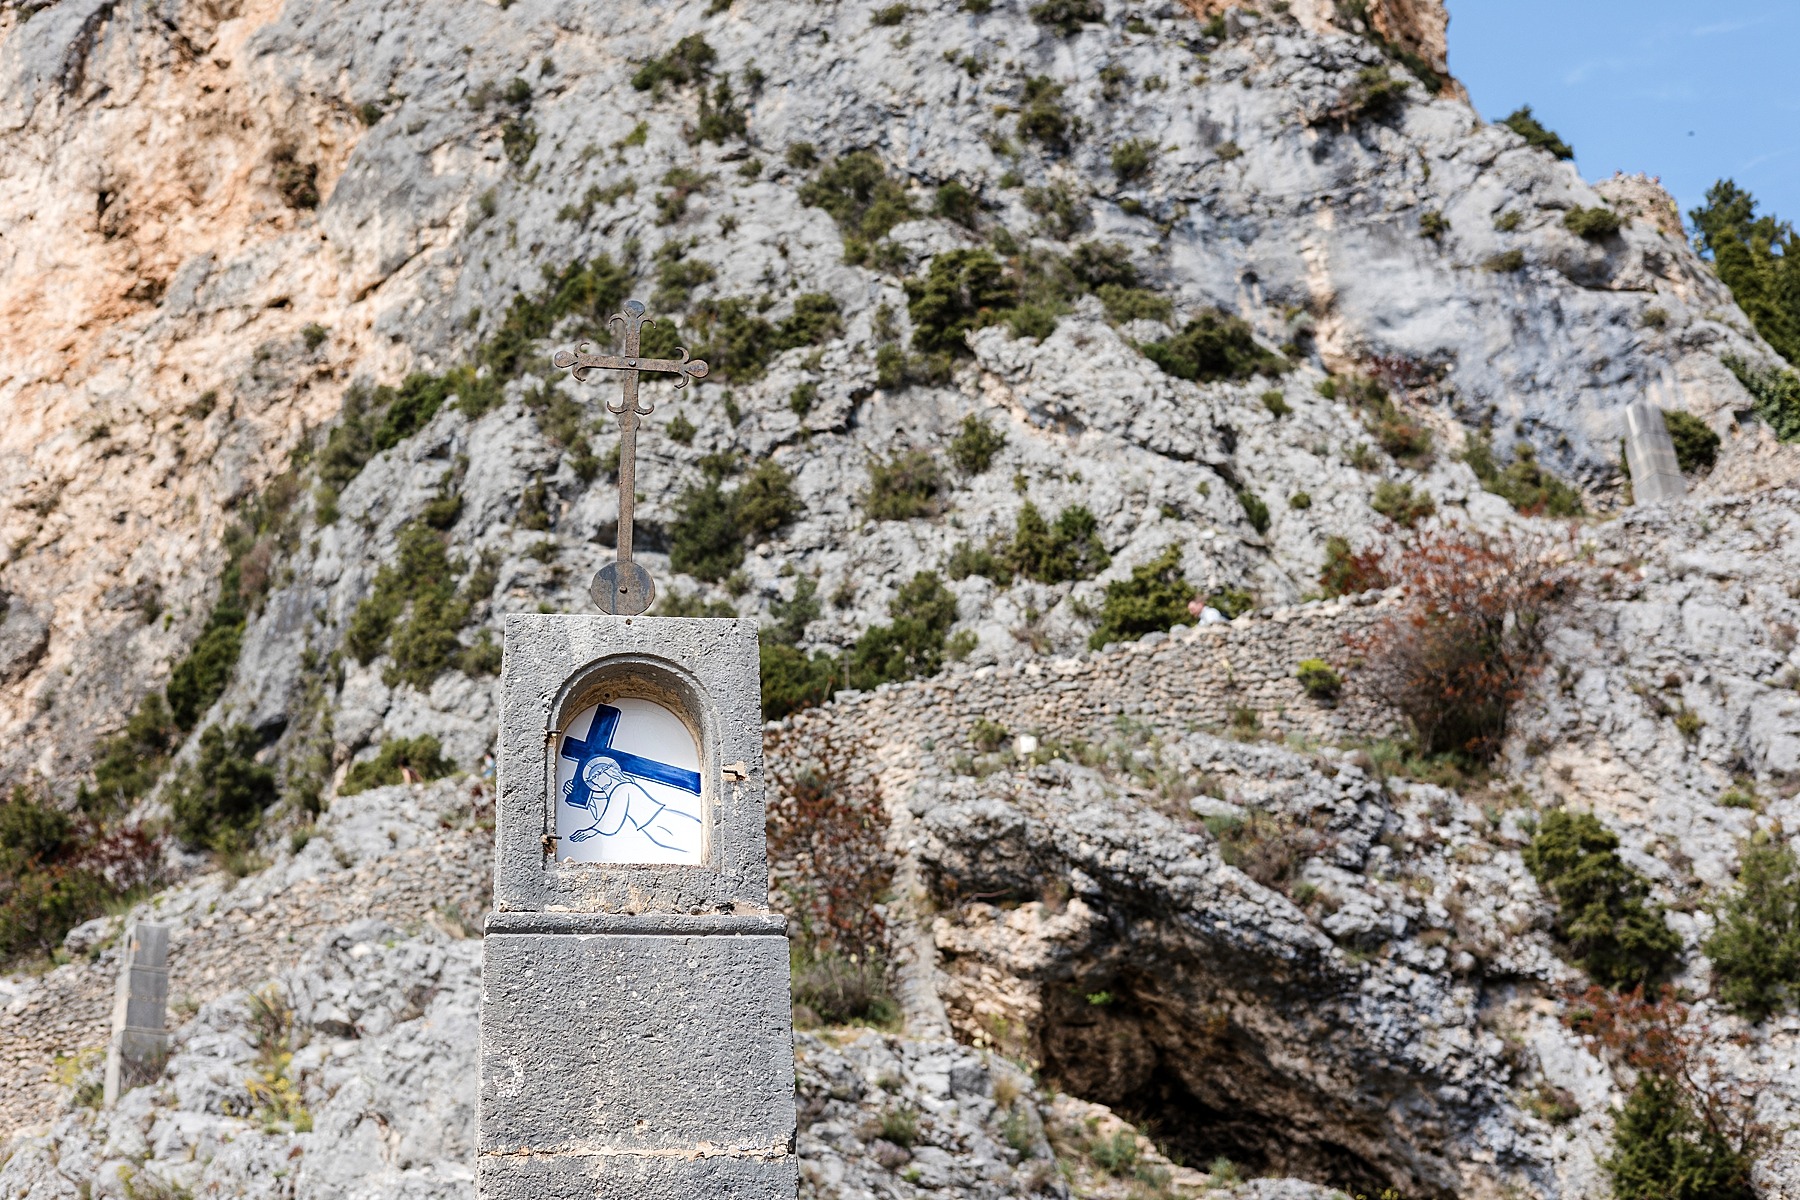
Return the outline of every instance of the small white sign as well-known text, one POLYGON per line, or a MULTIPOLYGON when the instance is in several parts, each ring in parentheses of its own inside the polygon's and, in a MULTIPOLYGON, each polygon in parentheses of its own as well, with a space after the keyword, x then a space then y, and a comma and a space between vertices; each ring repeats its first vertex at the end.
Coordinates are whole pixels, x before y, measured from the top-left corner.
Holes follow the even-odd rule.
POLYGON ((556 825, 558 856, 561 861, 631 864, 700 864, 705 858, 698 748, 690 731, 678 716, 663 706, 642 698, 622 698, 588 707, 570 722, 558 742, 556 825))

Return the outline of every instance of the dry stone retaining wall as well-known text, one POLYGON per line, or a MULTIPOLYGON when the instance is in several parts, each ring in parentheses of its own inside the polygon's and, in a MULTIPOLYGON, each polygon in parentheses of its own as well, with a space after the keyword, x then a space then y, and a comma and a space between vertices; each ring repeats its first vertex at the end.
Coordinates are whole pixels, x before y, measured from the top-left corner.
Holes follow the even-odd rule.
POLYGON ((1374 591, 1349 598, 1262 610, 1223 624, 1181 627, 1086 655, 1003 666, 953 667, 934 678, 841 695, 835 703, 789 717, 787 744, 804 744, 809 734, 858 735, 871 747, 965 743, 977 720, 995 721, 1009 732, 1065 741, 1096 740, 1120 718, 1145 717, 1197 727, 1225 728, 1238 708, 1254 712, 1263 730, 1324 742, 1380 737, 1397 731, 1401 718, 1384 700, 1363 690, 1346 640, 1392 615, 1399 593, 1374 591), (1341 696, 1329 703, 1310 698, 1295 677, 1297 664, 1312 657, 1328 661, 1346 681, 1341 696))

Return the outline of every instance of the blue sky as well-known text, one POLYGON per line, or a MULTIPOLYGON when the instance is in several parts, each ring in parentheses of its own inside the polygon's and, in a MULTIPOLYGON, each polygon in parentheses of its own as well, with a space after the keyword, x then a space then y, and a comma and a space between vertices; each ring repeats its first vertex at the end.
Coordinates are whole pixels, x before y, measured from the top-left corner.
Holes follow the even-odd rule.
POLYGON ((1759 211, 1800 223, 1800 0, 1449 0, 1449 64, 1485 118, 1498 121, 1523 103, 1574 147, 1582 174, 1592 181, 1620 170, 1658 175, 1686 214, 1717 178, 1733 178, 1756 197, 1759 211))

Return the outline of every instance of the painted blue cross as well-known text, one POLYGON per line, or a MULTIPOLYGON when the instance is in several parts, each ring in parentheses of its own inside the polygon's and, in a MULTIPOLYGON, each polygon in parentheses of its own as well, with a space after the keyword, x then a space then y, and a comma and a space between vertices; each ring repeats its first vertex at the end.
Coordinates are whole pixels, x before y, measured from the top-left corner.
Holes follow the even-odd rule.
POLYGON ((669 785, 697 796, 701 793, 701 780, 697 772, 644 757, 612 747, 611 742, 621 716, 620 710, 601 703, 596 710, 586 738, 579 740, 567 735, 562 739, 561 756, 576 762, 572 788, 565 801, 575 807, 588 807, 591 791, 582 775, 582 767, 590 759, 602 756, 614 759, 625 774, 669 785))

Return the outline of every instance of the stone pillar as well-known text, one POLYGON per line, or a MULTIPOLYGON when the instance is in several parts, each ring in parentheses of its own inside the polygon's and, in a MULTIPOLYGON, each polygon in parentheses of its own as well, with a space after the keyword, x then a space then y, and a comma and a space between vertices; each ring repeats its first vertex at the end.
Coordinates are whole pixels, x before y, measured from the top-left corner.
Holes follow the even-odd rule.
POLYGON ((1634 504, 1641 505, 1682 499, 1686 488, 1661 409, 1647 400, 1627 405, 1624 413, 1625 433, 1625 448, 1633 489, 1634 504))
POLYGON ((170 928, 165 925, 137 923, 126 932, 123 960, 115 995, 112 1030, 105 1070, 103 1101, 107 1105, 114 1103, 123 1092, 157 1077, 168 1055, 169 1037, 165 1022, 168 982, 167 958, 170 928))
POLYGON ((506 617, 499 748, 494 911, 487 916, 481 1023, 477 1194, 480 1200, 793 1200, 797 1186, 791 1003, 785 919, 768 909, 757 631, 752 620, 513 614, 506 617))

